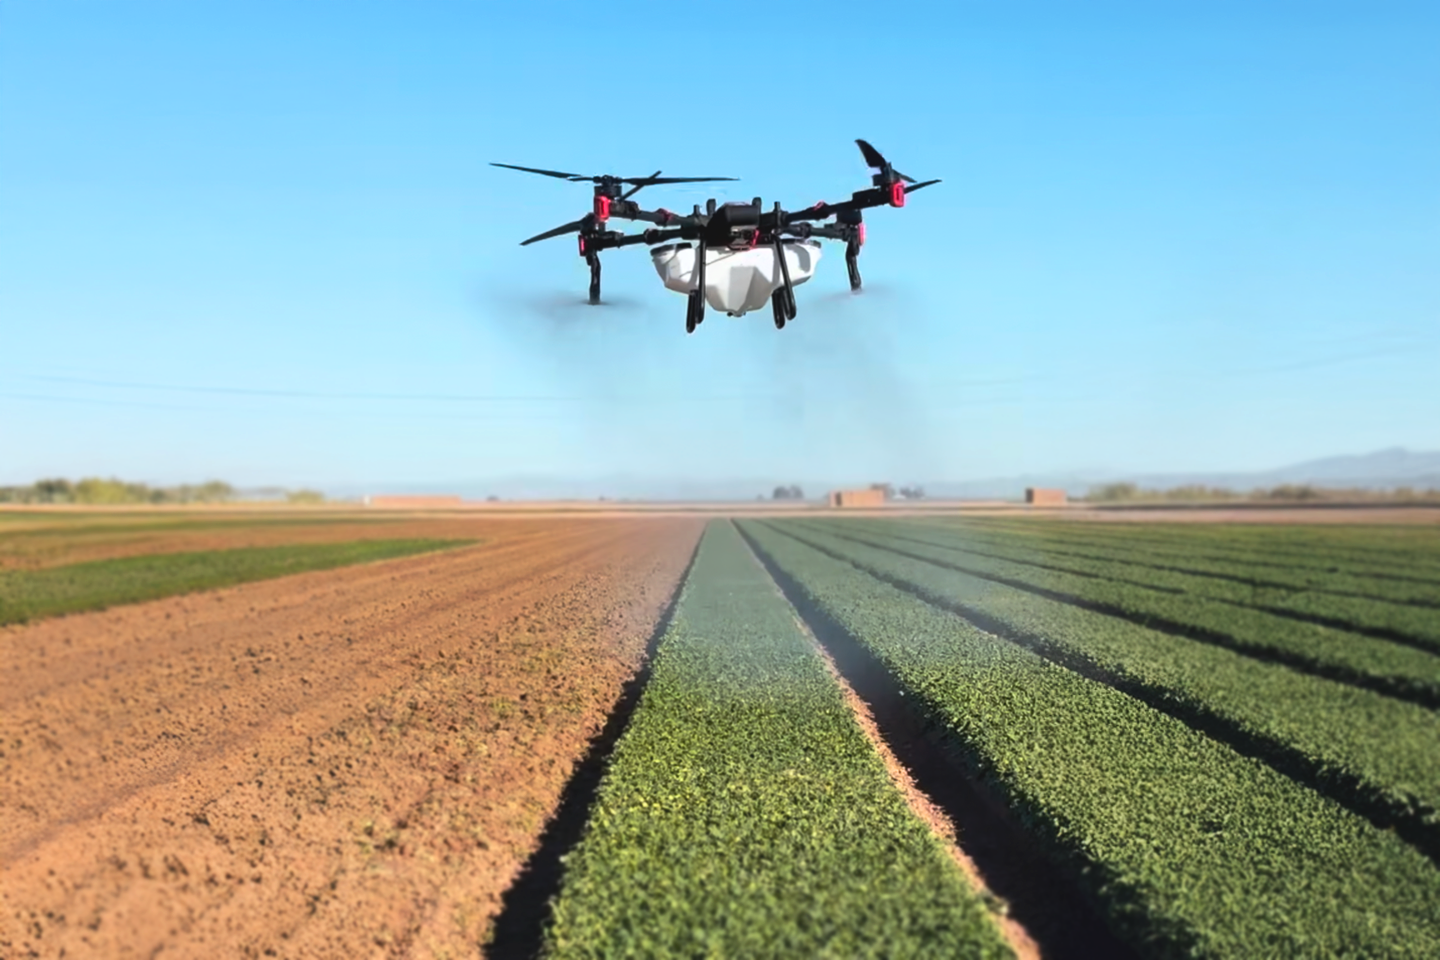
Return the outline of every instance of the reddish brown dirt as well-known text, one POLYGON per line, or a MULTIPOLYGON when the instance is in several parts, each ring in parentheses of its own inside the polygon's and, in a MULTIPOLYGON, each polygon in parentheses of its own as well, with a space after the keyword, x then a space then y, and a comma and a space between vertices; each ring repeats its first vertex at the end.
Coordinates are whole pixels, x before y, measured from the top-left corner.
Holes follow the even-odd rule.
POLYGON ((566 521, 556 518, 516 522, 498 518, 427 518, 392 515, 381 518, 338 518, 319 524, 293 518, 253 518, 232 516, 172 519, 153 514, 137 518, 101 515, 65 522, 28 521, 0 526, 0 571, 49 567, 64 564, 149 554, 380 539, 423 538, 449 538, 506 541, 538 534, 566 521))
MULTIPOLYGON (((803 620, 796 613, 795 624, 809 639, 837 684, 857 724, 882 760, 892 783, 901 794, 912 811, 942 843, 946 851, 975 889, 989 893, 989 887, 981 870, 962 845, 954 822, 915 782, 910 772, 895 755, 881 733, 869 706, 855 691, 838 667, 832 655, 815 637, 803 620)), ((1009 915, 991 913, 990 917, 1018 960, 1040 960, 1041 953, 1039 946, 1026 928, 1009 915)))
POLYGON ((514 521, 510 542, 294 577, 0 630, 0 784, 0 956, 474 956, 513 876, 531 851, 571 772, 635 668, 702 530, 699 519, 514 521))

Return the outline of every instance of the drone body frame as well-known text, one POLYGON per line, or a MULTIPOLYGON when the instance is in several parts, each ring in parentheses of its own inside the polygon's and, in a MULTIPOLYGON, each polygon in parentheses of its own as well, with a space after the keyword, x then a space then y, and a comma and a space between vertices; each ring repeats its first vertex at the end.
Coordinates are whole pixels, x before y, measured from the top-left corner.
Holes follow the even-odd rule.
POLYGON ((591 268, 589 302, 600 303, 601 251, 642 244, 652 247, 652 260, 666 288, 688 294, 686 333, 703 322, 706 303, 737 317, 770 299, 775 325, 781 330, 797 313, 793 287, 809 279, 819 258, 819 239, 845 242, 847 269, 852 292, 863 287, 857 260, 866 237, 863 210, 882 206, 903 207, 908 194, 941 181, 918 182, 899 172, 865 140, 855 140, 873 171, 871 187, 854 192, 849 200, 832 204, 823 202, 797 211, 786 211, 778 201, 767 212, 758 196, 751 202, 717 203, 713 198, 684 216, 663 208, 648 211, 630 198, 645 185, 733 180, 716 177, 693 178, 641 177, 589 176, 497 163, 491 165, 594 185, 593 208, 583 217, 525 240, 521 246, 571 233, 578 233, 577 250, 591 268), (633 235, 609 229, 610 220, 630 220, 654 225, 633 235), (719 284, 707 285, 707 267, 721 275, 719 284))

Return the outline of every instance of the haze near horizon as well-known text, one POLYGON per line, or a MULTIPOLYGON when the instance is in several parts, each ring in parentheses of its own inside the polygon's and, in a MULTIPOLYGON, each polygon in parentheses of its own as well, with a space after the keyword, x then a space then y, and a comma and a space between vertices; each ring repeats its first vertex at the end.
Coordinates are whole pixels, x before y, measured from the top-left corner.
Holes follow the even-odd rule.
POLYGON ((902 24, 861 3, 809 8, 611 5, 601 25, 588 5, 204 4, 8 3, 0 38, 0 484, 91 474, 169 484, 217 476, 239 485, 444 484, 506 475, 967 479, 1051 472, 1264 471, 1315 458, 1387 449, 1440 450, 1440 60, 1440 14, 1430 5, 1218 4, 1183 12, 1134 4, 908 7, 902 24), (738 183, 649 188, 636 199, 681 210, 710 196, 804 206, 869 184, 854 138, 865 137, 910 175, 945 182, 868 217, 864 296, 848 296, 841 248, 827 245, 815 280, 797 289, 798 319, 778 332, 767 315, 714 316, 687 338, 682 298, 662 288, 642 248, 605 255, 606 307, 582 305, 587 274, 568 237, 520 248, 519 240, 583 214, 589 188, 488 166, 494 161, 590 173, 738 176, 738 183))

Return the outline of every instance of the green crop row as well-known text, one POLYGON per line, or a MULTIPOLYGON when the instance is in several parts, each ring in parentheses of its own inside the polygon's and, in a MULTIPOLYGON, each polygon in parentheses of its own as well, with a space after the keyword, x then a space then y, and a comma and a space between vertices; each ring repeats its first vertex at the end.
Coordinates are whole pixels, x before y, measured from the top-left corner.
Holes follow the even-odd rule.
POLYGON ((955 740, 974 765, 1101 904, 1114 925, 1147 956, 1254 958, 1263 956, 1430 957, 1440 951, 1440 872, 1419 852, 1331 801, 1116 689, 1081 676, 778 531, 789 527, 747 522, 742 527, 809 604, 872 651, 955 740))
POLYGON ((1432 707, 1440 703, 1440 610, 1392 607, 1410 615, 1403 641, 1363 635, 1250 606, 1242 599, 1247 592, 1233 584, 1203 584, 1204 593, 1185 592, 1177 576, 1118 570, 1116 563, 1047 556, 1025 545, 1014 547, 981 544, 944 532, 913 534, 912 527, 883 522, 831 524, 823 529, 872 542, 880 541, 909 555, 957 565, 972 573, 1029 584, 1067 599, 1140 621, 1171 625, 1171 629, 1203 633, 1232 649, 1275 657, 1328 676, 1416 700, 1432 707), (1233 597, 1215 596, 1229 589, 1233 597))
POLYGON ((1271 569, 1266 576, 1249 577, 1250 567, 1209 564, 1197 571, 1163 564, 1147 564, 1142 558, 1099 556, 1090 562, 1119 563, 1145 581, 1285 615, 1321 620, 1341 628, 1392 636, 1400 642, 1413 642, 1440 653, 1440 584, 1429 586, 1420 584, 1335 576, 1327 579, 1283 569, 1271 569))
POLYGON ((1394 529, 1366 530, 1336 526, 1321 530, 1305 529, 1305 540, 1294 539, 1293 528, 1278 525, 1111 523, 1081 522, 1049 519, 1005 520, 994 518, 973 518, 954 525, 1006 534, 1043 530, 1049 536, 1066 537, 1080 543, 1104 543, 1176 558, 1202 557, 1222 562, 1252 563, 1282 569, 1301 568, 1317 574, 1349 575, 1366 579, 1398 579, 1432 584, 1440 582, 1440 560, 1433 545, 1421 540, 1391 536, 1394 529), (1367 534, 1357 541, 1356 533, 1367 534))
POLYGON ((789 607, 728 522, 711 522, 636 711, 618 742, 581 842, 568 858, 545 944, 552 957, 872 957, 1010 956, 986 907, 933 834, 909 809, 847 706, 840 688, 789 607))
POLYGON ((1426 850, 1440 853, 1440 763, 1440 714, 1411 703, 1254 659, 1218 646, 1162 632, 1006 585, 787 522, 781 528, 903 584, 927 599, 993 619, 1000 628, 1056 654, 1095 666, 1137 693, 1216 730, 1289 771, 1327 789, 1354 808, 1391 819, 1426 850))
POLYGON ((995 530, 1002 533, 1039 529, 1087 543, 1102 542, 1170 557, 1187 558, 1199 556, 1226 562, 1256 563, 1282 569, 1300 568, 1319 573, 1342 574, 1373 580, 1396 580, 1432 586, 1440 585, 1440 545, 1432 531, 1398 527, 1364 528, 1334 526, 1323 528, 1277 525, 1205 524, 1116 524, 1064 521, 1011 521, 981 518, 962 522, 962 526, 995 530))
MULTIPOLYGON (((986 525, 968 524, 962 527, 921 521, 901 521, 901 523, 974 540, 1025 547, 1041 554, 1126 563, 1163 573, 1188 574, 1199 580, 1215 581, 1282 597, 1288 592, 1303 591, 1308 598, 1320 594, 1345 598, 1440 607, 1440 582, 1375 578, 1373 564, 1346 571, 1329 562, 1327 566, 1308 566, 1272 558, 1267 561, 1258 558, 1248 561, 1233 557, 1220 559, 1189 551, 1174 553, 1156 552, 1141 545, 1078 531, 1068 534, 1048 524, 1037 523, 998 530, 986 525)), ((1308 552, 1306 559, 1313 563, 1327 564, 1323 548, 1308 552)))
POLYGON ((43 569, 0 572, 0 625, 136 602, 304 572, 400 557, 474 543, 470 540, 396 539, 277 546, 149 555, 87 562, 43 569))

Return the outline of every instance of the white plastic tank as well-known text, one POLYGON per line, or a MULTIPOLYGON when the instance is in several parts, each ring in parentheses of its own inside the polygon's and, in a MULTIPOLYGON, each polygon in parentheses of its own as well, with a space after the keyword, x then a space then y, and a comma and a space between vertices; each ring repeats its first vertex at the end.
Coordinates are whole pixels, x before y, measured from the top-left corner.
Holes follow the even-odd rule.
MULTIPOLYGON (((766 306, 773 291, 784 283, 773 246, 766 245, 743 249, 706 249, 705 298, 711 308, 735 317, 766 306)), ((652 260, 667 289, 687 294, 694 284, 695 248, 688 243, 662 245, 651 250, 652 260)), ((821 254, 820 245, 816 240, 786 242, 783 246, 792 286, 799 286, 812 276, 821 254)))

